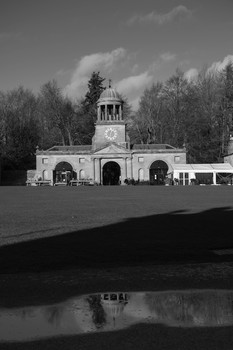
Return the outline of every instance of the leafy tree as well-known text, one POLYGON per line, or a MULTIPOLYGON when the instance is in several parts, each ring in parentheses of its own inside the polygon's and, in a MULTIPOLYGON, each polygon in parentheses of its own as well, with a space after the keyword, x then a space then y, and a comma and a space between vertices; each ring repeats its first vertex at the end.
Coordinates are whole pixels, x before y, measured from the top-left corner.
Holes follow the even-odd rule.
POLYGON ((100 76, 100 72, 93 72, 88 82, 88 90, 83 101, 83 103, 84 113, 92 116, 95 122, 97 113, 96 104, 101 94, 105 89, 104 85, 103 87, 103 82, 106 80, 100 76))

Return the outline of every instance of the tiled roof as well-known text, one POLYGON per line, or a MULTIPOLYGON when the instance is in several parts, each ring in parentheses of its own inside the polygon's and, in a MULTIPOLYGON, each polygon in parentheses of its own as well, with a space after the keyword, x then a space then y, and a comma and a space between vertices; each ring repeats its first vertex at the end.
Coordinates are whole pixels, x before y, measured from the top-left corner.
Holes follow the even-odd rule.
POLYGON ((73 152, 86 151, 90 151, 92 146, 90 145, 76 145, 72 146, 54 146, 46 151, 53 152, 73 152))
POLYGON ((175 148, 170 145, 166 144, 134 144, 132 148, 134 150, 151 150, 172 149, 174 150, 175 148))

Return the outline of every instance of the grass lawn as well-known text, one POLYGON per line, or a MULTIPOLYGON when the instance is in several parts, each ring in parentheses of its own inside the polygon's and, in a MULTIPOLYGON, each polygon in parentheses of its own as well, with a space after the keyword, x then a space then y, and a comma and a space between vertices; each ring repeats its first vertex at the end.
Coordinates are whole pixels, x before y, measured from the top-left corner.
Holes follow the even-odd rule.
MULTIPOLYGON (((0 187, 0 245, 49 236, 76 231, 123 223, 143 219, 154 217, 154 221, 161 216, 181 216, 180 225, 187 214, 190 219, 209 214, 207 218, 233 209, 233 186, 193 186, 183 187, 175 186, 167 187, 143 186, 139 187, 133 186, 117 187, 83 187, 0 187)), ((159 229, 165 233, 174 229, 168 223, 159 229)), ((209 225, 213 230, 215 227, 210 219, 209 225)), ((159 228, 154 225, 153 230, 156 234, 159 228)), ((222 229, 227 225, 222 221, 222 229)), ((190 226, 187 235, 193 230, 190 226)), ((131 227, 130 231, 136 230, 136 227, 131 227)))
POLYGON ((0 240, 1 244, 0 253, 1 271, 20 271, 33 270, 40 271, 85 266, 89 267, 146 264, 165 262, 206 260, 217 256, 211 250, 223 248, 233 248, 232 224, 233 212, 233 186, 191 186, 183 187, 175 186, 165 187, 145 186, 137 187, 133 186, 115 187, 83 187, 0 187, 0 240))

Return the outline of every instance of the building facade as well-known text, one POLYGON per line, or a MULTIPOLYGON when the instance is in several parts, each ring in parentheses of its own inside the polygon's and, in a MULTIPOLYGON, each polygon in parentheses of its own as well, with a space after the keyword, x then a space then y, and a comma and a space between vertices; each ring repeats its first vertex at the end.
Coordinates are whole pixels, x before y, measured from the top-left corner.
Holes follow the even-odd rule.
POLYGON ((185 148, 178 149, 166 144, 137 144, 131 145, 129 137, 126 130, 126 123, 124 119, 123 106, 123 102, 115 89, 108 87, 101 95, 97 103, 97 119, 95 127, 95 132, 91 145, 71 146, 55 146, 47 150, 37 150, 36 157, 37 164, 36 169, 35 178, 45 181, 49 181, 51 185, 65 184, 82 181, 88 181, 92 183, 104 185, 124 185, 128 181, 133 179, 141 182, 146 181, 156 185, 160 185, 164 184, 167 177, 172 171, 174 164, 186 164, 186 152, 185 148))

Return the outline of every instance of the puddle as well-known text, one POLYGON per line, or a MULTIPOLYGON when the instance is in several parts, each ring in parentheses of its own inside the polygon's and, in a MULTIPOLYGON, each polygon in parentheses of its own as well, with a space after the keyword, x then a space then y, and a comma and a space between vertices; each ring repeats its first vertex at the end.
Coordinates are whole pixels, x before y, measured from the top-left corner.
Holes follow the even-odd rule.
POLYGON ((65 335, 73 335, 91 332, 96 332, 120 330, 135 324, 144 323, 162 324, 171 327, 214 327, 229 326, 233 325, 233 291, 225 290, 188 290, 184 291, 146 292, 114 292, 98 294, 91 294, 75 297, 59 304, 12 309, 0 308, 0 341, 28 341, 34 339, 41 339, 47 337, 65 335))

